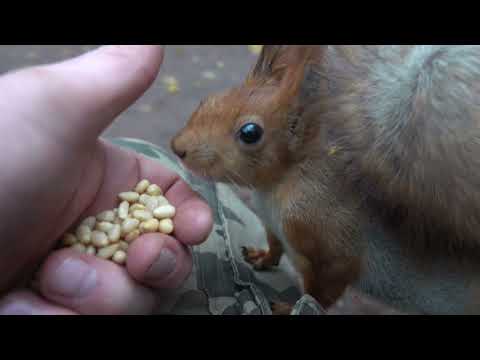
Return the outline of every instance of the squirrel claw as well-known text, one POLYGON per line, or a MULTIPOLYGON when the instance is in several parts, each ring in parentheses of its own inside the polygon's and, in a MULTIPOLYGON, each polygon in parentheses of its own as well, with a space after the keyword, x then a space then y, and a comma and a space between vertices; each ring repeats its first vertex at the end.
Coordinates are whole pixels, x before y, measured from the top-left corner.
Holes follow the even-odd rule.
POLYGON ((263 250, 258 250, 254 248, 246 247, 242 247, 242 252, 244 259, 247 263, 251 264, 256 271, 265 271, 270 269, 277 264, 272 263, 272 260, 267 251, 263 250))
POLYGON ((293 309, 293 306, 287 303, 281 302, 270 302, 270 307, 272 311, 272 314, 278 316, 285 316, 290 315, 293 309))
POLYGON ((267 254, 268 253, 264 250, 258 250, 254 248, 250 247, 242 247, 242 253, 245 260, 251 264, 255 263, 258 260, 264 258, 267 254))

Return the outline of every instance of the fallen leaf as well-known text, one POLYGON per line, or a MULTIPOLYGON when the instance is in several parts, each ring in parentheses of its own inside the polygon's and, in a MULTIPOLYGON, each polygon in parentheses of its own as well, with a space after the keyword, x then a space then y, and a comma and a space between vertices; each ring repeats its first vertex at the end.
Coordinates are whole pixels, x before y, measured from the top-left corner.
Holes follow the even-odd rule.
POLYGON ((251 53, 255 55, 259 55, 260 54, 263 47, 263 45, 248 45, 248 48, 251 53))
POLYGON ((217 75, 212 71, 205 71, 202 73, 202 77, 208 80, 213 80, 217 78, 217 75))
POLYGON ((179 86, 178 82, 176 78, 172 76, 167 76, 163 78, 163 83, 165 84, 166 88, 169 93, 175 93, 179 91, 179 86))

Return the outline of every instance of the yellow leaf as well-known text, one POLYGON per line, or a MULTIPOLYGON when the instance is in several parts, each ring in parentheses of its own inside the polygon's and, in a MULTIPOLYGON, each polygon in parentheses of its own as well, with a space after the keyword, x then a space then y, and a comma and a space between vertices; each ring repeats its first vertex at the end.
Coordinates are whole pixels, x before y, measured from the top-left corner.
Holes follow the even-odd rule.
POLYGON ((202 73, 202 77, 209 80, 213 80, 217 78, 217 75, 212 71, 205 71, 202 73))
POLYGON ((175 93, 179 91, 179 86, 178 82, 176 78, 172 76, 167 76, 163 78, 163 83, 165 84, 166 88, 169 93, 175 93))
POLYGON ((248 48, 251 53, 255 55, 259 55, 261 53, 263 46, 264 45, 248 45, 248 48))

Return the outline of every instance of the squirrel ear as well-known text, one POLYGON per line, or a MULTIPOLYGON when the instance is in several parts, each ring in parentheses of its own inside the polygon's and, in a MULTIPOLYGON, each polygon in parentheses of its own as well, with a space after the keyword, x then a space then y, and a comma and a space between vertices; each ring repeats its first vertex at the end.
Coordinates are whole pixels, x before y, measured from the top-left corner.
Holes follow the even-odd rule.
POLYGON ((258 59, 250 75, 250 77, 260 78, 258 77, 268 78, 272 76, 274 69, 274 65, 277 61, 281 53, 281 51, 286 45, 263 45, 262 50, 258 59))
POLYGON ((326 45, 264 45, 258 60, 250 75, 251 78, 262 78, 267 81, 274 81, 280 84, 286 77, 290 77, 294 74, 298 75, 303 74, 306 66, 313 63, 320 63, 323 59, 326 45))
POLYGON ((278 87, 278 102, 284 104, 289 103, 296 98, 298 106, 310 102, 312 91, 318 87, 318 82, 321 81, 321 71, 318 66, 324 62, 327 45, 264 45, 262 51, 256 64, 249 76, 248 80, 253 81, 256 83, 273 85, 278 87))

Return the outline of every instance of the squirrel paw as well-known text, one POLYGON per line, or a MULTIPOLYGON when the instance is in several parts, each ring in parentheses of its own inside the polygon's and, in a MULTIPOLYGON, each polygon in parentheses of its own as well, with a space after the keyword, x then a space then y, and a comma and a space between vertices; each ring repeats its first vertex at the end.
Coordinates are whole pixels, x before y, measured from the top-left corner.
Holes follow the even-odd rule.
POLYGON ((277 316, 281 315, 282 316, 286 316, 291 314, 293 309, 293 306, 287 303, 280 302, 276 302, 276 303, 273 302, 269 304, 272 311, 272 314, 277 316))
POLYGON ((252 264, 254 269, 258 271, 264 271, 269 270, 279 264, 273 260, 268 251, 262 250, 257 249, 249 247, 242 247, 242 253, 244 258, 247 263, 252 264))

